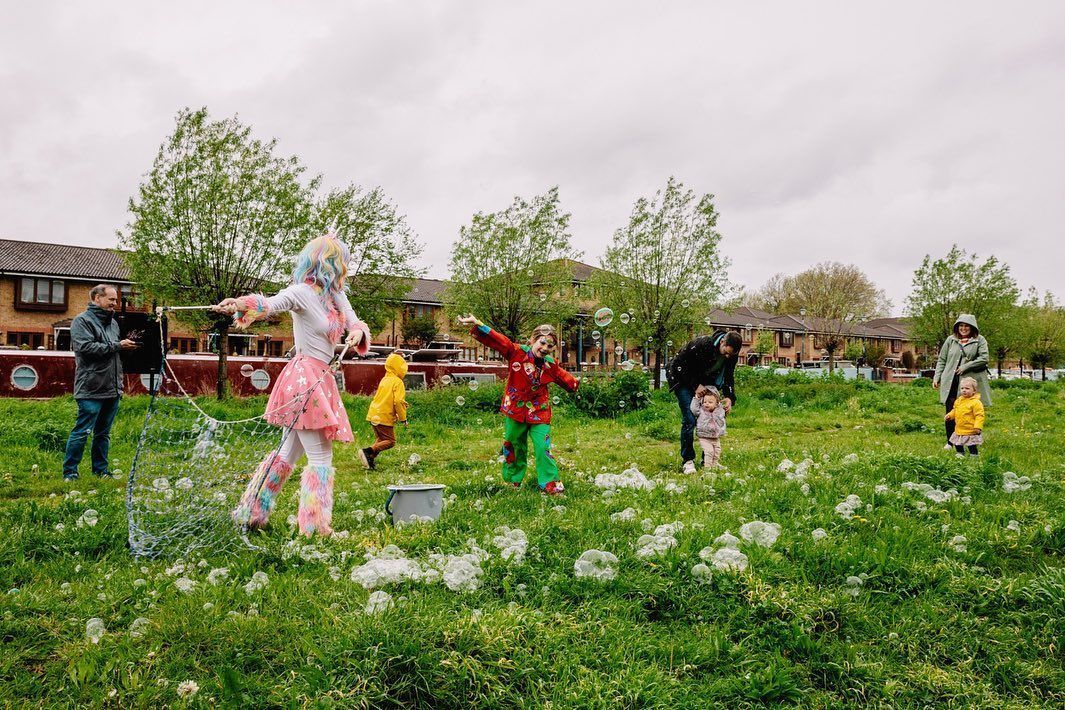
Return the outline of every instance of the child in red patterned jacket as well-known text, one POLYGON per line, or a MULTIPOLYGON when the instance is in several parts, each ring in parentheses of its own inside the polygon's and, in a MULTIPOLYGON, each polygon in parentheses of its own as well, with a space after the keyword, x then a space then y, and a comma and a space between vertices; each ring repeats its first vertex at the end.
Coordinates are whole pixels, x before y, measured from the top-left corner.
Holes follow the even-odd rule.
POLYGON ((564 486, 559 479, 558 468, 551 451, 550 425, 552 413, 548 384, 554 382, 571 392, 577 391, 578 381, 554 361, 551 355, 557 347, 557 337, 553 326, 543 324, 534 329, 527 345, 518 345, 502 334, 492 329, 473 316, 459 317, 461 323, 473 326, 470 333, 476 340, 500 353, 508 363, 508 376, 500 410, 505 417, 505 438, 502 451, 504 480, 519 488, 527 470, 528 437, 532 439, 539 487, 545 494, 556 495, 563 492, 564 486))

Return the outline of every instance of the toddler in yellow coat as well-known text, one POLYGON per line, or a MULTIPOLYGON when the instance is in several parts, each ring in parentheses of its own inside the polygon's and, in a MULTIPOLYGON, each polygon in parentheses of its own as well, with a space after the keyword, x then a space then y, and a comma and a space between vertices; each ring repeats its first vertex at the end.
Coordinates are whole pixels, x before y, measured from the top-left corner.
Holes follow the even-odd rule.
POLYGON ((946 414, 945 420, 955 420, 955 429, 949 440, 953 444, 958 455, 963 455, 968 447, 968 453, 974 456, 978 454, 978 446, 983 443, 982 435, 985 419, 984 408, 980 397, 977 393, 977 381, 971 377, 963 377, 959 383, 959 395, 956 400, 952 411, 946 414))
POLYGON ((374 444, 359 451, 360 458, 365 468, 375 469, 375 460, 380 452, 393 447, 396 443, 394 426, 397 421, 407 425, 407 404, 405 394, 405 387, 403 379, 408 369, 406 361, 397 352, 388 356, 385 363, 386 374, 381 380, 365 419, 371 423, 376 439, 374 444))

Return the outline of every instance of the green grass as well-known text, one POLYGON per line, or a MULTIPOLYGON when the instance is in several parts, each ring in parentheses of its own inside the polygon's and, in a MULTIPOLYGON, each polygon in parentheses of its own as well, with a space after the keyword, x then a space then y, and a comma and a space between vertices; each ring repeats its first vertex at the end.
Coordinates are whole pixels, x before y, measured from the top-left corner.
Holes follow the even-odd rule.
MULTIPOLYGON (((996 388, 981 458, 961 461, 941 449, 941 406, 929 388, 750 376, 740 384, 741 402, 730 418, 723 459, 731 475, 683 477, 674 441, 678 412, 666 392, 654 393, 647 407, 612 418, 590 418, 567 396, 557 410, 553 438, 568 492, 561 500, 500 486, 496 460, 501 434, 497 386, 412 394, 411 426, 370 475, 356 465, 355 446, 339 446, 334 526, 351 536, 318 544, 331 559, 312 563, 279 553, 294 534, 284 520, 295 511, 296 481, 290 481, 260 551, 223 559, 187 560, 196 589, 182 594, 166 571, 173 561, 138 561, 127 554, 122 483, 83 478, 74 485, 60 481, 61 451, 75 408, 72 399, 0 402, 0 638, 0 704, 15 706, 181 706, 176 689, 183 679, 199 683, 191 706, 490 707, 738 707, 785 703, 809 706, 1061 706, 1065 701, 1061 650, 1065 625, 1065 495, 1065 387, 1053 386, 996 388), (395 543, 414 559, 465 552, 470 537, 490 552, 480 590, 457 594, 439 583, 387 587, 398 604, 379 616, 363 613, 369 592, 349 579, 365 553, 395 543), (384 505, 384 485, 398 480, 443 482, 457 498, 436 524, 392 527, 355 512, 384 505), (744 545, 750 567, 739 574, 716 573, 703 585, 689 571, 717 535, 756 519, 780 524, 783 533, 771 549, 744 545), (682 494, 626 491, 607 498, 591 483, 597 473, 618 473, 635 462, 647 476, 688 486, 682 494), (642 522, 685 522, 676 549, 649 561, 634 554, 642 522), (608 583, 573 577, 573 561, 590 547, 610 551, 620 559, 618 577, 608 583), (520 567, 504 562, 489 539, 501 524, 525 531, 530 553, 520 567), (813 460, 808 496, 776 469, 784 458, 813 460), (938 505, 901 486, 908 481, 956 489, 958 498, 938 505), (1005 470, 1032 477, 1031 490, 1007 494, 1000 488, 1005 470), (845 521, 833 509, 850 493, 872 507, 845 521), (86 640, 86 621, 101 617, 108 631, 98 645, 86 640), (243 588, 256 570, 268 573, 269 586, 250 595, 243 588), (101 514, 98 525, 79 528, 75 521, 90 506, 101 514), (214 587, 205 580, 209 569, 228 566, 229 579, 214 587), (634 522, 612 522, 608 516, 631 506, 639 512, 634 522), (850 575, 866 575, 856 597, 847 593, 850 575), (149 620, 142 637, 128 632, 137 617, 149 620), (816 544, 809 533, 820 526, 830 537, 816 544), (956 534, 967 538, 964 552, 950 546, 956 534), (413 469, 406 463, 411 452, 422 457, 413 469)), ((113 466, 127 472, 148 400, 128 397, 115 424, 113 466)), ((369 438, 365 397, 346 402, 362 443, 369 438)), ((225 404, 232 418, 261 412, 262 398, 225 404)))

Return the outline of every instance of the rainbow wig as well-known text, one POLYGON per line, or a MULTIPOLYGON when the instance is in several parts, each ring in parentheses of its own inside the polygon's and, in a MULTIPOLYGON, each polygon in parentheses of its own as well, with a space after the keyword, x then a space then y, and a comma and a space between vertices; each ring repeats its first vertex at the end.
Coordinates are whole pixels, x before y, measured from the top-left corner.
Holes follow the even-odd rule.
POLYGON ((310 240, 297 257, 292 275, 294 283, 307 283, 321 294, 336 295, 343 290, 348 271, 349 251, 331 232, 322 236, 310 240))

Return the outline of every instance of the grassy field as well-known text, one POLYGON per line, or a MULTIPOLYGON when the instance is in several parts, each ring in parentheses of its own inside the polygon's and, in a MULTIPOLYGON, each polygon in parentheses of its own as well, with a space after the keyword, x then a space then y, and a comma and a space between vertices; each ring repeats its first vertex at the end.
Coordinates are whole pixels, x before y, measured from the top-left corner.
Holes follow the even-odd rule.
MULTIPOLYGON (((503 425, 494 410, 498 386, 412 394, 411 427, 369 476, 357 465, 354 446, 339 447, 335 528, 349 534, 291 552, 296 482, 290 480, 271 529, 258 538, 266 550, 222 558, 145 561, 129 557, 122 482, 83 478, 69 485, 60 480, 61 450, 74 414, 74 401, 0 401, 0 635, 0 704, 12 706, 172 706, 511 707, 740 707, 749 705, 1061 707, 1065 700, 1062 644, 1065 625, 1065 494, 1065 387, 1027 383, 996 390, 981 457, 964 461, 941 449, 942 408, 929 387, 810 382, 746 374, 724 444, 725 472, 682 476, 674 438, 679 413, 666 392, 654 393, 645 408, 592 419, 567 397, 557 409, 553 440, 568 493, 559 499, 500 485, 496 460, 503 425), (367 590, 351 573, 387 545, 395 545, 422 572, 465 553, 482 572, 467 591, 454 591, 434 575, 367 590), (454 497, 438 523, 393 527, 373 514, 385 501, 384 485, 399 480, 444 482, 454 497), (747 569, 724 572, 700 556, 722 548, 714 539, 753 520, 780 525, 780 536, 770 548, 742 540, 747 569), (595 477, 634 466, 658 484, 651 490, 620 489, 611 495, 595 485, 595 477), (592 548, 618 557, 615 579, 576 577, 573 562, 592 548), (504 524, 528 537, 524 559, 505 558, 494 539, 504 524), (1030 477, 1029 487, 1006 492, 1005 473, 1030 477), (87 623, 95 617, 106 630, 95 644, 87 636, 87 623), (392 598, 367 612, 371 591, 383 591, 392 598), (653 544, 664 552, 643 556, 638 549, 653 544), (95 526, 83 516, 89 507, 100 514, 95 526), (267 584, 248 584, 261 571, 267 584)), ((114 467, 128 471, 148 400, 125 400, 111 448, 114 467)), ((233 418, 261 411, 262 399, 227 404, 233 418)), ((362 422, 368 399, 347 400, 352 422, 362 422)))

